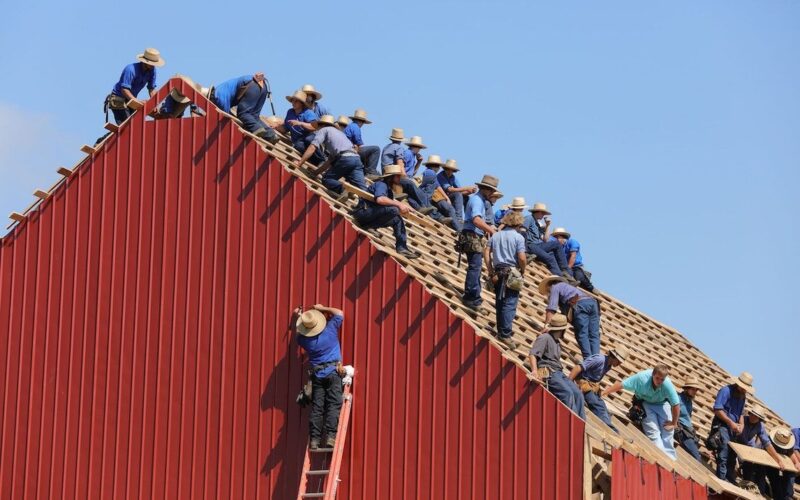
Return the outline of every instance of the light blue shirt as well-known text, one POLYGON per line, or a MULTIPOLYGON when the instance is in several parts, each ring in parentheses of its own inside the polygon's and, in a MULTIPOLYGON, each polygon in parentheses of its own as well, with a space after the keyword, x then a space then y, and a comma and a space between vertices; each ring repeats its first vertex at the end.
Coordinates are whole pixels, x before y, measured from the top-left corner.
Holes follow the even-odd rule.
POLYGON ((509 228, 505 228, 490 237, 488 245, 491 252, 493 265, 496 269, 499 266, 509 266, 516 267, 518 264, 518 253, 525 253, 525 244, 524 239, 520 233, 515 229, 509 228))
POLYGON ((473 220, 476 217, 480 217, 485 223, 486 209, 486 202, 480 192, 478 192, 469 196, 465 209, 465 213, 463 229, 467 231, 471 231, 479 235, 483 235, 485 232, 474 225, 473 220))
POLYGON ((670 378, 666 377, 663 383, 657 388, 653 386, 652 377, 653 369, 648 369, 625 378, 622 382, 623 389, 633 392, 637 397, 645 402, 655 404, 661 404, 667 400, 671 406, 680 405, 680 398, 670 378))
POLYGON ((402 143, 392 143, 384 147, 381 157, 381 166, 384 167, 391 164, 398 164, 398 160, 404 160, 406 148, 402 143))

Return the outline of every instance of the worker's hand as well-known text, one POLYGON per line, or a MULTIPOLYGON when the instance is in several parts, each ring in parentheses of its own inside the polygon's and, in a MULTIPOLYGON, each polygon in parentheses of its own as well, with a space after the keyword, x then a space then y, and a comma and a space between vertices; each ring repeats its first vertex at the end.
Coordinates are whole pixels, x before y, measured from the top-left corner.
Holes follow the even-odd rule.
POLYGON ((298 168, 302 168, 305 162, 301 159, 299 159, 295 162, 295 166, 298 168))
POLYGON ((341 376, 343 377, 345 374, 345 370, 344 366, 341 362, 337 364, 336 369, 337 373, 341 376))
POLYGON ((549 325, 543 325, 539 332, 541 334, 547 333, 549 330, 549 325))
POLYGON ((782 461, 782 460, 778 462, 778 469, 783 472, 784 470, 785 472, 785 467, 782 461))
POLYGON ((421 153, 416 153, 416 157, 418 164, 421 164, 424 160, 424 159, 421 153))
POLYGON ((287 123, 292 126, 299 126, 302 122, 298 121, 300 120, 296 120, 292 119, 294 120, 289 120, 285 123, 287 123))
POLYGON ((663 429, 667 431, 671 431, 675 429, 676 425, 675 423, 671 421, 664 422, 663 429))
POLYGON ((472 194, 474 194, 478 192, 478 190, 477 186, 472 186, 470 190, 468 191, 472 194))
POLYGON ((742 430, 740 425, 737 423, 731 423, 729 426, 730 431, 734 434, 739 434, 741 431, 742 430))
POLYGON ((398 208, 401 214, 407 214, 414 210, 413 209, 409 204, 403 202, 402 201, 398 207, 398 208))
POLYGON ((321 304, 316 304, 312 306, 312 310, 313 309, 320 311, 326 307, 321 304))
POLYGON ((547 227, 551 225, 551 218, 547 216, 544 218, 545 222, 545 226, 547 227))
POLYGON ((542 384, 542 380, 538 377, 536 373, 532 372, 528 372, 530 373, 527 373, 527 377, 530 381, 542 384))
POLYGON ((293 315, 295 316, 299 316, 301 315, 303 311, 302 307, 298 307, 293 310, 293 315))

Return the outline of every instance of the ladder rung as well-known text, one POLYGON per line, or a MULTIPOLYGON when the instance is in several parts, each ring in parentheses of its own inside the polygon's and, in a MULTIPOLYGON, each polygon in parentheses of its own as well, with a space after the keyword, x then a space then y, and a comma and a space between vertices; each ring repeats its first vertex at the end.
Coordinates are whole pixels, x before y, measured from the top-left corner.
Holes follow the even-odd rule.
POLYGON ((331 471, 327 470, 315 470, 311 471, 308 471, 307 474, 310 475, 318 476, 321 475, 325 475, 329 473, 331 471))
POLYGON ((325 492, 321 492, 319 493, 311 493, 303 494, 302 497, 305 498, 323 498, 325 494, 323 493, 325 492))
POLYGON ((333 448, 319 448, 315 450, 311 449, 310 450, 311 453, 331 453, 333 450, 333 448))

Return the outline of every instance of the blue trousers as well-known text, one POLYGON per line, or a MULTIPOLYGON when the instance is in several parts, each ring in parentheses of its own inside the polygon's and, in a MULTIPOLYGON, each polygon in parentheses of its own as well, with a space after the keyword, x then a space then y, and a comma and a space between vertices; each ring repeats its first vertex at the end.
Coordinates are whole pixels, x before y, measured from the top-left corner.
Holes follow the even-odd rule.
POLYGON ((116 124, 119 125, 123 122, 129 117, 133 114, 134 110, 127 108, 121 109, 111 109, 113 115, 115 120, 116 124))
POLYGON ((602 397, 594 392, 590 391, 583 393, 583 396, 586 404, 590 411, 614 431, 617 432, 617 430, 612 423, 606 404, 602 397))
POLYGON ((408 203, 416 210, 430 205, 428 198, 415 182, 409 177, 402 176, 399 183, 403 189, 403 192, 408 195, 408 203))
POLYGON ((455 209, 447 200, 442 200, 433 204, 439 214, 443 217, 448 217, 452 219, 451 226, 454 229, 459 233, 462 229, 462 225, 458 223, 455 214, 455 209))
POLYGON ((396 250, 400 251, 407 249, 407 238, 404 223, 398 208, 391 206, 385 206, 369 203, 356 210, 352 215, 358 224, 366 229, 385 227, 392 227, 396 244, 396 250))
POLYGON ((577 385, 560 371, 552 373, 547 380, 548 390, 568 407, 582 419, 585 420, 584 397, 577 385))
POLYGON ((378 171, 377 167, 380 159, 380 148, 377 146, 361 146, 358 152, 365 170, 366 175, 378 175, 378 171))
POLYGON ((573 308, 573 326, 575 331, 576 339, 584 359, 591 355, 600 353, 600 317, 598 304, 596 300, 591 298, 580 300, 573 308))
POLYGON ((698 445, 696 441, 693 436, 682 433, 678 443, 691 455, 698 461, 701 462, 702 460, 698 445))
POLYGON ((499 280, 495 286, 495 307, 498 338, 505 339, 512 337, 512 328, 513 320, 516 314, 516 310, 519 298, 519 292, 506 287, 503 280, 499 280))
POLYGON ((664 423, 671 420, 671 408, 668 402, 657 404, 645 402, 643 404, 645 412, 645 416, 642 423, 642 429, 645 434, 655 445, 672 459, 676 460, 677 457, 674 446, 674 430, 667 430, 663 428, 664 423))
POLYGON ((454 209, 454 221, 457 221, 458 227, 461 228, 463 227, 464 217, 464 195, 461 193, 448 193, 451 203, 454 209))
MULTIPOLYGON (((716 461, 717 463, 716 474, 718 478, 734 483, 736 479, 736 456, 731 450, 729 446, 731 439, 730 429, 725 425, 721 423, 720 430, 721 444, 720 449, 716 451, 716 461)), ((714 426, 712 422, 712 428, 714 426)))
POLYGON ((794 492, 793 490, 796 476, 796 474, 785 471, 781 473, 779 470, 772 468, 766 468, 766 475, 769 480, 773 500, 792 500, 794 492))
POLYGON ((367 187, 362 163, 358 155, 340 157, 324 174, 322 180, 323 185, 335 192, 340 193, 343 191, 343 185, 338 179, 344 176, 348 183, 365 190, 367 187))
POLYGON ((468 265, 464 288, 464 294, 462 298, 462 302, 478 307, 482 302, 480 280, 483 254, 479 252, 465 254, 468 265))
POLYGON ((528 246, 526 251, 536 256, 536 258, 545 264, 553 275, 561 276, 563 271, 571 275, 571 270, 569 270, 565 254, 564 247, 557 241, 548 241, 537 244, 528 246))

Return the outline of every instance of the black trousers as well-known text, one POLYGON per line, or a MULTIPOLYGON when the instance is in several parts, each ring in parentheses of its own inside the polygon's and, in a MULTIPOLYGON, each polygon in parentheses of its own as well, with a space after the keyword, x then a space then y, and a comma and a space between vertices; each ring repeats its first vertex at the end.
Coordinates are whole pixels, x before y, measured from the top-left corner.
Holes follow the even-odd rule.
POLYGON ((593 291, 594 287, 588 277, 585 273, 582 267, 574 267, 573 270, 574 278, 579 282, 579 286, 584 289, 588 291, 593 291))
POLYGON ((311 406, 309 420, 309 433, 311 439, 322 439, 323 432, 328 437, 336 437, 342 401, 342 377, 334 370, 329 376, 320 379, 315 376, 311 376, 312 386, 311 406))

